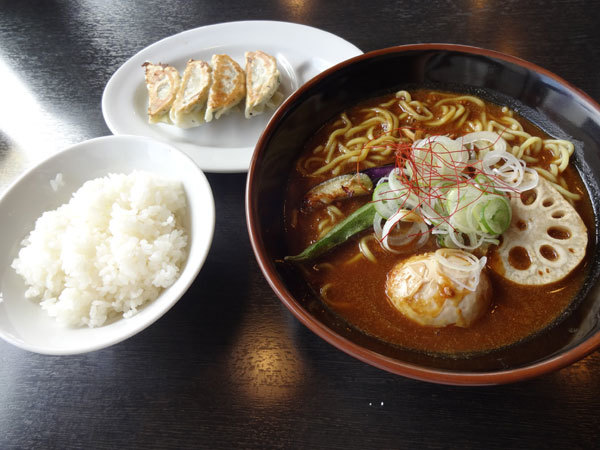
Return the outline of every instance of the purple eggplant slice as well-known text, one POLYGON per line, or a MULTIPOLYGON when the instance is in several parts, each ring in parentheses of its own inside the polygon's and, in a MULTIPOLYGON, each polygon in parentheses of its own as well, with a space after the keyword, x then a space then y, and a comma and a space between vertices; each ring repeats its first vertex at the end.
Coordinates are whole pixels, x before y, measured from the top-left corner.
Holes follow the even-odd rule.
POLYGON ((391 171, 395 168, 395 164, 389 164, 387 165, 374 167, 363 170, 361 173, 367 175, 371 180, 375 186, 380 179, 389 175, 391 171))

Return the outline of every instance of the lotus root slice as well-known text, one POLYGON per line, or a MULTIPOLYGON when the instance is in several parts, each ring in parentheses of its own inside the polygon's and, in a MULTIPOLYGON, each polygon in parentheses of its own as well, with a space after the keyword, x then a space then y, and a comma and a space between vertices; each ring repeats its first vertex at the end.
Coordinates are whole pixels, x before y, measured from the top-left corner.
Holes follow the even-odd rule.
POLYGON ((542 285, 556 282, 564 278, 579 265, 585 255, 588 238, 586 227, 576 210, 548 181, 540 177, 538 185, 533 189, 511 198, 512 218, 509 228, 502 236, 502 242, 497 251, 501 264, 492 264, 493 269, 509 280, 522 285, 542 285))

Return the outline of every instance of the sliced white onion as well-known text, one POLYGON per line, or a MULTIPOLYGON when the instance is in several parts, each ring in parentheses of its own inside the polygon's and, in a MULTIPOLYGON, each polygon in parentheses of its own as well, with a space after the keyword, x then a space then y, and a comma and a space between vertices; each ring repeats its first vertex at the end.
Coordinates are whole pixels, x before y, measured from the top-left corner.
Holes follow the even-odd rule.
MULTIPOLYGON (((385 217, 390 217, 395 214, 401 205, 403 201, 402 195, 397 198, 375 198, 375 195, 373 201, 377 203, 375 205, 379 214, 380 213, 385 217)), ((385 192, 382 194, 386 194, 389 192, 385 192)))
POLYGON ((439 226, 434 228, 430 231, 432 235, 446 235, 448 234, 448 230, 444 228, 441 227, 443 226, 439 226))
POLYGON ((470 245, 465 244, 464 240, 461 233, 452 228, 448 228, 447 233, 450 238, 456 247, 467 250, 473 250, 481 246, 484 240, 484 236, 483 233, 468 233, 467 235, 469 239, 470 245))
POLYGON ((396 168, 392 170, 387 178, 387 180, 392 190, 397 190, 404 189, 405 185, 402 183, 400 179, 401 169, 397 168, 396 168))
POLYGON ((419 212, 425 221, 432 225, 438 225, 444 221, 446 217, 436 211, 435 208, 441 200, 435 197, 431 203, 427 202, 423 202, 419 207, 419 212))
POLYGON ((476 145, 478 143, 485 142, 493 145, 491 152, 496 152, 503 153, 507 151, 507 143, 501 136, 496 133, 489 131, 480 131, 476 132, 473 132, 458 138, 457 141, 470 150, 474 150, 473 146, 476 147, 478 152, 482 150, 487 150, 489 146, 483 148, 483 149, 476 145))
POLYGON ((382 229, 382 222, 384 219, 380 214, 376 213, 375 214, 373 224, 374 232, 377 239, 381 242, 383 234, 382 229))
POLYGON ((434 255, 442 273, 458 286, 469 291, 475 291, 479 283, 480 275, 482 270, 485 265, 487 260, 485 256, 480 259, 470 253, 459 250, 444 248, 436 251, 434 255))
POLYGON ((429 231, 428 227, 420 216, 413 211, 401 209, 393 216, 388 219, 381 230, 382 237, 378 238, 383 248, 393 253, 401 253, 418 248, 424 244, 427 240, 429 231), (413 222, 412 226, 402 234, 392 234, 394 229, 400 222, 413 222), (418 242, 412 245, 415 240, 418 242))
POLYGON ((522 183, 518 187, 518 192, 523 192, 534 188, 538 185, 539 181, 539 175, 537 171, 531 168, 526 167, 524 170, 524 174, 530 174, 532 177, 523 177, 522 183))
MULTIPOLYGON (((483 267, 479 258, 470 253, 455 249, 445 248, 436 251, 435 255, 437 260, 445 267, 454 270, 467 273, 467 272, 478 271, 483 267), (463 262, 460 264, 454 263, 449 258, 455 258, 463 262)), ((485 260, 485 257, 481 258, 485 260)))
MULTIPOLYGON (((400 209, 416 209, 419 204, 419 198, 412 192, 408 188, 409 196, 401 196, 398 200, 398 204, 400 209)), ((387 181, 388 181, 390 187, 390 191, 395 191, 402 192, 407 190, 407 186, 398 178, 399 169, 395 169, 390 175, 387 181)))
POLYGON ((462 172, 464 169, 469 157, 468 151, 464 149, 461 143, 446 136, 436 136, 431 136, 421 140, 415 141, 412 146, 413 156, 417 164, 422 166, 418 175, 426 180, 431 176, 435 177, 451 175, 462 172))
POLYGON ((524 169, 524 162, 512 154, 507 152, 503 153, 496 153, 492 152, 485 155, 482 160, 483 172, 494 180, 494 188, 499 191, 510 192, 516 191, 523 181, 524 169), (500 166, 496 167, 500 162, 500 166))
POLYGON ((498 245, 500 244, 500 240, 497 238, 489 236, 484 236, 483 241, 483 243, 498 245))
POLYGON ((384 183, 389 182, 389 177, 399 169, 395 168, 388 173, 388 175, 381 177, 376 184, 376 186, 380 186, 379 185, 384 183))
POLYGON ((465 207, 466 209, 465 211, 459 210, 461 211, 454 211, 452 215, 449 218, 449 223, 453 228, 457 229, 466 234, 473 233, 477 232, 477 225, 470 221, 469 217, 471 214, 469 207, 465 207))
POLYGON ((409 220, 409 216, 417 214, 405 209, 400 209, 386 221, 383 227, 383 236, 385 241, 393 245, 403 245, 415 239, 413 232, 415 227, 415 220, 409 220), (390 236, 391 231, 401 222, 413 222, 411 228, 401 235, 397 234, 390 236))
POLYGON ((384 230, 384 239, 386 246, 390 248, 406 246, 415 240, 420 230, 420 227, 418 223, 412 223, 410 228, 406 229, 402 234, 395 232, 395 228, 400 224, 397 222, 390 228, 387 235, 384 230))

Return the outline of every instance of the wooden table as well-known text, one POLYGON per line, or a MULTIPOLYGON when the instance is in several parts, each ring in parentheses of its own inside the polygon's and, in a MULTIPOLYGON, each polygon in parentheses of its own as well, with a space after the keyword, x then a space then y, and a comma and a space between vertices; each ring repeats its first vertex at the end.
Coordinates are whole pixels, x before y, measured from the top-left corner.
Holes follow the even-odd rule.
MULTIPOLYGON (((330 346, 300 324, 278 300, 259 271, 248 239, 244 211, 245 174, 207 174, 215 195, 217 217, 214 241, 207 262, 190 290, 166 316, 138 335, 113 347, 79 356, 53 357, 29 353, 0 341, 0 448, 274 448, 599 448, 600 437, 600 353, 595 353, 566 369, 526 382, 496 387, 474 388, 441 386, 410 380, 371 367, 330 346)), ((365 51, 401 44, 421 42, 450 42, 491 48, 532 61, 560 75, 600 101, 600 3, 569 0, 546 2, 462 0, 385 2, 292 0, 222 1, 0 1, 0 7, 0 187, 4 188, 34 162, 67 146, 94 137, 110 134, 101 114, 101 96, 108 79, 121 64, 147 45, 183 30, 216 23, 241 20, 279 20, 306 24, 337 34, 365 51), (28 112, 14 103, 33 105, 28 112)))

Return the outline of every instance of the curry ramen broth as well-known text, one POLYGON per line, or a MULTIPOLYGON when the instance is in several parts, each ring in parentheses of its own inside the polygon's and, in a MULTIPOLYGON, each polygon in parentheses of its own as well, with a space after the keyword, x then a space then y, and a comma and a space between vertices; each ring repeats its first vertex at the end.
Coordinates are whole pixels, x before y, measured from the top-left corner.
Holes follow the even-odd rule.
MULTIPOLYGON (((558 157, 572 151, 568 144, 551 139, 533 125, 506 108, 484 102, 478 98, 424 90, 412 92, 402 92, 370 100, 347 111, 323 127, 307 144, 291 176, 286 195, 285 217, 289 254, 296 254, 321 237, 335 224, 372 199, 370 195, 340 200, 319 208, 306 208, 302 196, 312 187, 332 177, 395 162, 397 146, 431 135, 445 135, 455 138, 477 130, 490 130, 501 134, 515 153, 531 167, 538 167, 540 175, 552 182, 578 210, 589 232, 593 227, 593 215, 586 191, 576 171, 558 157)), ((371 228, 315 259, 298 265, 310 285, 319 293, 324 304, 355 327, 368 334, 395 345, 430 353, 469 353, 487 351, 512 344, 532 335, 550 325, 566 311, 583 283, 587 258, 569 276, 555 283, 536 287, 515 284, 490 270, 491 264, 497 263, 493 246, 489 248, 486 270, 492 285, 491 307, 469 328, 449 326, 439 328, 419 325, 403 316, 388 299, 385 288, 387 275, 394 265, 412 255, 390 253, 381 247, 371 228)), ((430 236, 426 244, 417 250, 418 254, 437 250, 436 237, 430 236)))

